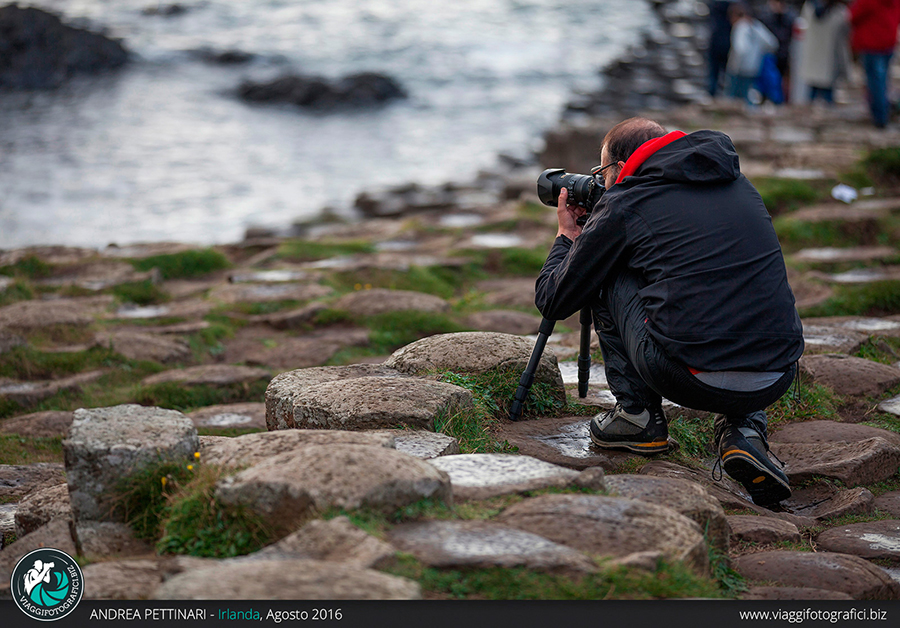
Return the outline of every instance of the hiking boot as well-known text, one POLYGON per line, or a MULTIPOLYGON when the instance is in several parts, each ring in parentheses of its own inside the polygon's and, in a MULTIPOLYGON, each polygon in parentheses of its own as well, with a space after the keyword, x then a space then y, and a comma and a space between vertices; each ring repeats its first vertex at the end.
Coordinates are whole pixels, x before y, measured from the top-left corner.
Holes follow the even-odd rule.
POLYGON ((725 472, 744 486, 754 503, 765 506, 774 504, 790 497, 791 491, 787 477, 768 457, 769 447, 765 438, 755 428, 728 423, 723 417, 716 420, 715 433, 719 458, 716 465, 724 468, 725 472))
POLYGON ((618 403, 614 409, 596 416, 590 422, 590 440, 599 447, 611 449, 623 449, 637 453, 647 455, 665 452, 668 448, 668 432, 666 418, 661 408, 645 409, 639 414, 629 414, 618 403))

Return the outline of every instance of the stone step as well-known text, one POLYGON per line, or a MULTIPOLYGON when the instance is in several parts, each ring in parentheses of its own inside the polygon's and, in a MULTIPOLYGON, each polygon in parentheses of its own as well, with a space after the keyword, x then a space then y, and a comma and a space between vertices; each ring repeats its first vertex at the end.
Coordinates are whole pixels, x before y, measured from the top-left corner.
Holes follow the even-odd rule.
POLYGON ((855 442, 808 444, 799 443, 785 444, 773 443, 770 448, 785 464, 784 471, 788 476, 792 483, 800 483, 818 477, 838 479, 850 487, 864 485, 884 480, 894 475, 900 463, 900 448, 880 437, 875 437, 862 441, 855 442))
POLYGON ((732 540, 758 544, 772 544, 782 542, 800 542, 801 538, 798 527, 789 522, 768 517, 749 515, 731 515, 726 518, 732 532, 732 540))
POLYGON ((507 508, 497 519, 499 523, 530 532, 594 556, 622 557, 639 552, 658 552, 668 559, 683 562, 699 573, 706 573, 709 567, 708 551, 701 530, 696 523, 669 508, 627 498, 572 494, 552 494, 531 498, 507 508))
POLYGON ((500 568, 522 568, 539 571, 586 573, 596 571, 596 565, 588 556, 567 546, 554 542, 536 534, 488 521, 434 521, 399 525, 391 530, 388 540, 400 550, 411 553, 424 564, 441 569, 473 568, 477 569, 500 568))
POLYGON ((900 520, 895 519, 853 524, 835 527, 824 531, 817 536, 816 541, 819 547, 826 551, 850 554, 871 560, 880 560, 889 561, 894 564, 900 564, 900 520))
POLYGON ((900 599, 900 583, 895 582, 880 568, 857 556, 830 552, 771 551, 740 556, 733 563, 735 570, 749 580, 756 581, 773 582, 784 586, 822 589, 844 593, 855 599, 900 599))
MULTIPOLYGON (((579 472, 527 456, 518 454, 458 454, 430 460, 431 464, 449 475, 455 498, 464 500, 471 499, 486 499, 502 495, 513 494, 553 487, 565 487, 573 485, 579 477, 579 472)), ((597 488, 603 488, 601 483, 597 488)))
POLYGON ((883 364, 862 358, 834 354, 803 356, 799 361, 801 373, 816 383, 829 387, 840 395, 864 396, 879 395, 900 383, 900 368, 883 364))

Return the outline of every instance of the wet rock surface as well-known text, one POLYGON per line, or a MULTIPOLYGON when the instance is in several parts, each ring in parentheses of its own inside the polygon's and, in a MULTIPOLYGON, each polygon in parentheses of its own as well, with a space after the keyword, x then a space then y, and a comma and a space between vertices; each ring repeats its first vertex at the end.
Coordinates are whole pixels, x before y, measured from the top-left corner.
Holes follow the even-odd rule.
POLYGON ((563 572, 591 572, 596 570, 596 566, 585 554, 532 533, 494 523, 481 521, 438 521, 399 525, 390 534, 390 542, 400 550, 411 553, 427 565, 442 568, 486 568, 497 567, 510 568, 521 567, 540 571, 563 572))
POLYGON ((154 594, 155 599, 177 599, 313 600, 357 600, 420 599, 421 593, 419 585, 412 581, 371 570, 362 570, 354 566, 331 562, 302 560, 264 560, 220 563, 209 568, 186 571, 166 581, 154 594))
POLYGON ((399 430, 394 438, 396 450, 420 459, 430 459, 438 457, 459 454, 459 443, 457 439, 444 434, 418 430, 399 430))
POLYGON ((523 455, 503 454, 461 454, 459 455, 445 456, 429 461, 436 467, 449 475, 455 497, 459 499, 485 499, 500 495, 518 493, 552 487, 561 487, 571 485, 578 476, 578 472, 523 455))
POLYGON ((643 551, 658 551, 669 559, 682 561, 703 574, 708 568, 707 546, 696 523, 668 508, 630 499, 592 495, 545 495, 528 499, 505 510, 496 520, 502 524, 524 530, 592 555, 620 557, 643 551), (572 534, 572 530, 578 530, 580 534, 572 534))
POLYGON ((819 325, 810 325, 803 323, 803 334, 805 346, 804 351, 805 355, 816 353, 835 353, 850 354, 855 353, 868 338, 866 334, 842 328, 819 325))
POLYGON ((114 520, 122 515, 112 513, 111 490, 124 476, 162 459, 189 461, 199 449, 197 434, 192 422, 180 412, 130 404, 106 408, 80 409, 75 412, 73 424, 68 437, 63 444, 66 472, 73 514, 76 520, 114 520))
POLYGON ((867 488, 859 487, 848 489, 839 489, 829 482, 825 481, 821 481, 799 488, 795 488, 790 498, 781 502, 780 507, 798 516, 814 518, 821 521, 846 515, 871 513, 874 508, 874 496, 867 488))
POLYGON ((260 402, 225 404, 209 406, 188 413, 189 418, 193 421, 196 427, 215 428, 230 428, 234 427, 266 429, 265 412, 265 404, 260 402))
POLYGON ((58 87, 75 74, 93 74, 110 70, 124 65, 128 59, 128 54, 122 44, 99 34, 65 25, 56 15, 34 8, 21 8, 14 4, 0 8, 0 32, 4 33, 0 57, 0 87, 16 89, 46 89, 58 87))
POLYGON ((880 568, 857 556, 828 552, 785 552, 772 551, 742 556, 734 560, 734 568, 742 575, 750 580, 774 582, 784 586, 822 589, 844 593, 855 599, 898 599, 900 595, 900 583, 895 582, 880 568))
POLYGON ((62 391, 70 391, 79 390, 82 386, 96 381, 106 372, 102 370, 95 370, 70 376, 55 380, 35 381, 16 381, 0 379, 0 398, 4 398, 15 403, 24 408, 32 407, 42 401, 62 391))
POLYGON ((900 520, 894 519, 860 523, 835 527, 824 531, 816 537, 816 541, 820 548, 827 551, 853 555, 872 560, 885 560, 896 564, 900 563, 900 520))
POLYGON ((631 461, 638 460, 639 456, 625 452, 611 450, 603 451, 591 444, 589 436, 589 419, 582 417, 562 417, 503 424, 498 431, 498 438, 504 440, 517 447, 520 454, 531 456, 550 463, 577 469, 600 467, 609 472, 615 472, 631 461))
POLYGON ((316 76, 287 75, 269 82, 258 83, 247 81, 240 85, 237 91, 238 96, 247 102, 260 103, 287 103, 307 108, 326 110, 338 107, 371 107, 407 97, 405 91, 397 81, 385 75, 372 72, 365 72, 347 76, 335 81, 316 76))

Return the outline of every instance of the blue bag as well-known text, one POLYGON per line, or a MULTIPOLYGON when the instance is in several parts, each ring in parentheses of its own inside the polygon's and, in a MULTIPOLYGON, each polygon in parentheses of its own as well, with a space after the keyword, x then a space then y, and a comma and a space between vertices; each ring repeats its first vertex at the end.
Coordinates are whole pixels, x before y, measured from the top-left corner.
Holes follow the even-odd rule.
POLYGON ((775 55, 771 53, 764 55, 761 68, 760 73, 756 80, 755 85, 758 91, 767 99, 777 105, 784 103, 784 98, 782 86, 782 77, 777 67, 775 55))

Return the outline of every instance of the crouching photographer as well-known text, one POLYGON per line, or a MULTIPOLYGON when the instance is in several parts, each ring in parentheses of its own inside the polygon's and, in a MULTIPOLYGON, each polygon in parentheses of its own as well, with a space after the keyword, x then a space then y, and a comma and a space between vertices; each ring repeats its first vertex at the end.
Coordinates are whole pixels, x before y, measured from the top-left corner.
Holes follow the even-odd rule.
POLYGON ((801 325, 787 279, 783 256, 770 217, 757 191, 740 172, 738 156, 729 137, 716 131, 670 132, 652 120, 632 118, 612 127, 601 145, 601 166, 593 171, 604 178, 606 189, 591 211, 568 202, 570 192, 563 186, 557 193, 558 235, 536 283, 536 305, 545 318, 558 321, 589 305, 600 341, 608 384, 617 401, 616 408, 591 419, 591 442, 600 447, 653 455, 668 450, 668 422, 661 407, 662 396, 685 407, 716 413, 715 436, 721 468, 744 486, 757 504, 772 504, 791 496, 787 476, 769 458, 765 408, 779 399, 791 387, 804 346, 801 325))

